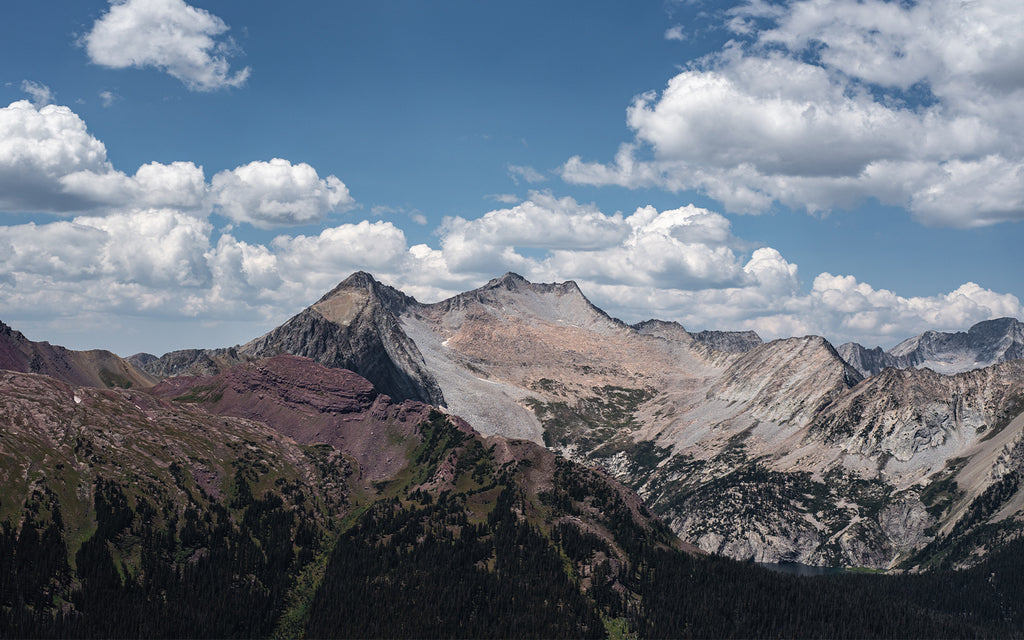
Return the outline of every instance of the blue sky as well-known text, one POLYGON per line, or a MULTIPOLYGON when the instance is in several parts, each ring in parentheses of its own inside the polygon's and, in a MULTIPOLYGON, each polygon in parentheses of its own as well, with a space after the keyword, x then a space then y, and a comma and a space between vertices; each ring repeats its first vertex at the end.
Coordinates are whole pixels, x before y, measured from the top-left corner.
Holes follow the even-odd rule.
POLYGON ((810 333, 886 346, 928 328, 962 329, 985 318, 1024 314, 1020 249, 1024 236, 1024 11, 1016 1, 902 3, 807 0, 792 2, 305 2, 144 0, 12 3, 0 28, 0 319, 37 340, 128 353, 242 343, 288 318, 357 268, 429 302, 514 270, 535 281, 576 280, 595 303, 629 322, 657 316, 692 328, 754 329, 767 338, 810 333))

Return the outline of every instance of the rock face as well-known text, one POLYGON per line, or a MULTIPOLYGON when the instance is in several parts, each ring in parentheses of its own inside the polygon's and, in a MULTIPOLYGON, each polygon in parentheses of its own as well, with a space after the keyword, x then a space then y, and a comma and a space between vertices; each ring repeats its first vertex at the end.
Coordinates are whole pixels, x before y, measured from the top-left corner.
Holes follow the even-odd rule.
POLYGON ((774 341, 749 350, 731 364, 721 375, 708 393, 708 398, 744 403, 751 415, 759 419, 785 423, 805 424, 861 380, 860 374, 846 363, 825 339, 817 336, 808 336, 774 341))
POLYGON ((993 364, 1024 357, 1024 324, 1013 318, 999 318, 978 323, 965 332, 953 333, 930 331, 904 341, 886 352, 879 347, 870 350, 856 343, 848 343, 841 346, 839 351, 848 362, 866 376, 876 375, 886 367, 906 368, 910 367, 929 368, 941 373, 950 374, 986 367, 993 364))
POLYGON ((764 343, 755 331, 727 331, 705 330, 693 334, 694 339, 716 350, 729 353, 744 353, 764 343))
POLYGON ((850 342, 837 346, 837 351, 844 360, 864 377, 876 375, 887 367, 899 368, 907 366, 904 360, 885 352, 880 346, 869 349, 857 343, 850 342))
POLYGON ((160 357, 145 353, 136 354, 126 359, 138 369, 145 371, 158 379, 180 375, 214 375, 246 360, 234 347, 224 349, 189 349, 170 352, 160 357))
POLYGON ((106 350, 74 351, 45 342, 32 342, 21 333, 0 322, 0 369, 46 375, 71 384, 103 388, 112 387, 149 387, 155 382, 155 378, 137 369, 131 363, 106 350))

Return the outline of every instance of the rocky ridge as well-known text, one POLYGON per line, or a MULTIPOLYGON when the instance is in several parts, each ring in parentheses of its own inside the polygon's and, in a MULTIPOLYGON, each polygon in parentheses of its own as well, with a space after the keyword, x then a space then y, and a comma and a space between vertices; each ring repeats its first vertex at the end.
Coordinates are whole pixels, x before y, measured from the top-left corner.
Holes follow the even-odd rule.
POLYGON ((905 368, 929 368, 941 373, 950 374, 981 368, 1009 360, 1024 358, 1024 323, 1014 318, 1000 318, 977 323, 964 332, 950 332, 927 331, 920 335, 903 341, 886 352, 879 347, 868 349, 856 343, 846 343, 838 348, 844 359, 866 376, 877 375, 886 367, 905 368))
MULTIPOLYGON (((937 501, 935 483, 952 482, 950 461, 968 455, 980 466, 996 465, 996 454, 983 453, 984 424, 997 424, 1021 409, 1013 393, 1023 375, 1011 366, 975 376, 957 397, 988 398, 967 411, 962 401, 953 401, 949 421, 940 408, 952 390, 945 377, 909 372, 919 393, 902 398, 903 391, 863 395, 878 382, 867 381, 824 339, 813 336, 776 341, 731 353, 709 347, 675 323, 654 320, 629 328, 594 308, 574 283, 533 284, 511 273, 476 290, 436 304, 409 304, 399 316, 404 333, 417 345, 442 388, 450 410, 483 432, 534 439, 577 461, 599 465, 636 490, 681 536, 707 551, 756 560, 886 567, 904 562, 933 541, 995 482, 993 475, 975 474, 949 502, 937 501), (871 410, 846 411, 859 401, 871 410)), ((1019 511, 1003 513, 1000 527, 1018 527, 1019 511)))

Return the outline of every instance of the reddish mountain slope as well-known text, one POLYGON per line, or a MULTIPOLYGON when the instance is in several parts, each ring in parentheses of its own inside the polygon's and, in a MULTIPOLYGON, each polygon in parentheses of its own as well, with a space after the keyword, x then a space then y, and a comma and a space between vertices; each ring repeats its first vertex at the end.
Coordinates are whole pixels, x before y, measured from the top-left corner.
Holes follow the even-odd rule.
POLYGON ((0 369, 29 373, 37 373, 49 376, 70 384, 103 388, 108 387, 131 388, 148 387, 155 383, 155 378, 137 369, 117 355, 104 350, 74 351, 45 342, 34 342, 26 338, 23 334, 0 322, 0 369))

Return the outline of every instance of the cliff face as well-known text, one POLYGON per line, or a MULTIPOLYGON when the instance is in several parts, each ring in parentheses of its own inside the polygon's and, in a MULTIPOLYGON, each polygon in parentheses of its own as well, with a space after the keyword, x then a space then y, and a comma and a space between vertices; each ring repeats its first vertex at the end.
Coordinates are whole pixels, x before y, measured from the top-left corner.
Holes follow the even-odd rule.
POLYGON ((370 380, 378 390, 398 400, 412 399, 443 406, 444 398, 437 381, 427 369, 417 346, 403 330, 395 314, 416 302, 391 288, 378 283, 366 274, 357 272, 313 305, 269 333, 240 347, 238 352, 250 358, 262 358, 280 354, 289 354, 307 357, 328 367, 349 369, 370 380))
POLYGON ((747 351, 721 374, 708 393, 708 397, 731 402, 743 402, 752 416, 762 420, 806 424, 838 397, 845 393, 862 379, 859 373, 843 361, 828 341, 816 336, 774 341, 747 351))

